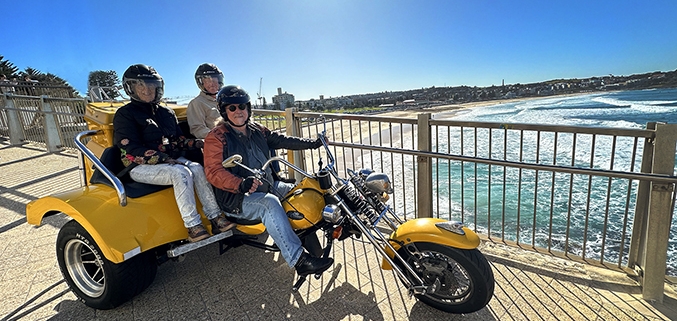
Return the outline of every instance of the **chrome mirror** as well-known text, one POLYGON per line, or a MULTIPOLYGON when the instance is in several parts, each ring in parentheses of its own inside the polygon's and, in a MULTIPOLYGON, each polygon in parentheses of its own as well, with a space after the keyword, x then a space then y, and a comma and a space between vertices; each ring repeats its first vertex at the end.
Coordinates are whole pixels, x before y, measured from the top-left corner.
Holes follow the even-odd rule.
POLYGON ((231 168, 237 166, 237 163, 240 163, 242 160, 242 156, 238 154, 236 154, 229 157, 221 163, 224 168, 231 168))

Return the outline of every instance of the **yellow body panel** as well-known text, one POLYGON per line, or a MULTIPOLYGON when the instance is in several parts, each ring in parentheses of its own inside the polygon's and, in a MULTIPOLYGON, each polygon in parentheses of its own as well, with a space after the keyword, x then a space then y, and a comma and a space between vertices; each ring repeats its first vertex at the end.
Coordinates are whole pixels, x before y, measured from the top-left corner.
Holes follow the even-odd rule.
MULTIPOLYGON (((439 244, 461 249, 473 249, 478 247, 480 243, 480 239, 476 233, 466 227, 462 227, 466 235, 460 235, 437 227, 434 223, 445 222, 446 220, 434 218, 420 218, 408 221, 404 223, 394 232, 390 236, 390 243, 396 251, 404 245, 416 242, 423 242, 439 244)), ((389 263, 383 259, 382 266, 383 270, 388 270, 392 269, 389 263)), ((394 254, 389 248, 385 248, 386 253, 392 258, 394 254)))
POLYGON ((258 224, 252 225, 237 225, 236 229, 245 234, 252 235, 258 235, 266 231, 266 227, 261 223, 258 224))
POLYGON ((324 196, 324 190, 320 188, 319 183, 316 179, 304 178, 290 193, 288 196, 282 203, 285 212, 296 211, 304 215, 305 219, 295 220, 290 220, 291 226, 295 229, 305 229, 309 228, 314 224, 320 222, 322 219, 322 212, 325 206, 324 196), (294 191, 302 190, 303 192, 297 195, 294 195, 294 191))
MULTIPOLYGON (((46 213, 62 212, 73 218, 89 232, 101 249, 105 257, 116 264, 125 260, 124 254, 145 251, 161 245, 187 238, 187 230, 184 226, 171 188, 166 189, 140 198, 128 198, 128 205, 124 207, 119 206, 117 195, 112 187, 97 184, 38 199, 29 203, 26 208, 27 222, 34 225, 39 225, 46 213)), ((202 214, 203 222, 207 228, 212 227, 202 214)))

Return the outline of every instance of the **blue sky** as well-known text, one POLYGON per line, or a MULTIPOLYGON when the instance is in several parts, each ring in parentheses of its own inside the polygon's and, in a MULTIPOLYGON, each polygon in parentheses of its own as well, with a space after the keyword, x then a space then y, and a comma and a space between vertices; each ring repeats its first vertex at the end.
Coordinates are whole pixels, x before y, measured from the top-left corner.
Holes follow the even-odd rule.
POLYGON ((21 69, 29 67, 59 75, 84 94, 89 71, 114 70, 121 76, 130 64, 143 63, 153 66, 165 78, 165 97, 194 96, 199 92, 192 75, 202 62, 213 62, 224 71, 226 83, 240 85, 256 98, 262 76, 264 97, 270 102, 278 87, 295 95, 297 100, 387 91, 405 90, 434 86, 484 86, 535 82, 563 78, 584 78, 611 74, 625 75, 655 71, 674 71, 677 66, 677 1, 564 1, 440 0, 436 1, 336 0, 297 1, 277 0, 220 1, 216 0, 180 1, 139 0, 91 1, 32 0, 28 1, 0 0, 3 11, 1 55, 21 69))

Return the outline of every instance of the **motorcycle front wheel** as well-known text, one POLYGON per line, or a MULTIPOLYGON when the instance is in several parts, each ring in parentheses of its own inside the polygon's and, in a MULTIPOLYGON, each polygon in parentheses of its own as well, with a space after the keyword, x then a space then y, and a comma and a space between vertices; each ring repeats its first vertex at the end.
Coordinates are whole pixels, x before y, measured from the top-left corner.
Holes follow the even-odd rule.
MULTIPOLYGON (((433 243, 416 242, 408 244, 397 251, 413 269, 426 285, 435 285, 435 289, 424 294, 416 294, 417 299, 434 308, 451 313, 472 313, 485 307, 492 298, 495 284, 493 273, 489 263, 479 250, 475 249, 469 250, 458 249, 433 243)), ((405 273, 410 274, 403 264, 397 260, 395 261, 405 273)))

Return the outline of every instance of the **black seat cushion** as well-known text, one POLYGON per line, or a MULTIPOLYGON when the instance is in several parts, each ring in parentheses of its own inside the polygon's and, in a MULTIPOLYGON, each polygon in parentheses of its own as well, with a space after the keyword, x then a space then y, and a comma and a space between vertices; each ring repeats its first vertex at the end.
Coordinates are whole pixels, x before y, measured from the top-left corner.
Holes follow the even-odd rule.
POLYGON ((188 126, 188 122, 184 120, 185 121, 179 121, 179 126, 182 132, 184 137, 189 138, 196 138, 195 136, 191 134, 189 124, 188 126))
MULTIPOLYGON (((136 182, 131 179, 128 174, 126 174, 119 178, 123 184, 127 195, 130 198, 137 198, 171 187, 171 185, 154 185, 136 182)), ((119 173, 125 168, 120 158, 120 149, 114 146, 105 149, 100 158, 100 160, 103 164, 113 175, 117 175, 119 173)), ((102 172, 95 168, 90 181, 91 184, 103 184, 112 187, 114 187, 112 183, 108 180, 102 172)))

